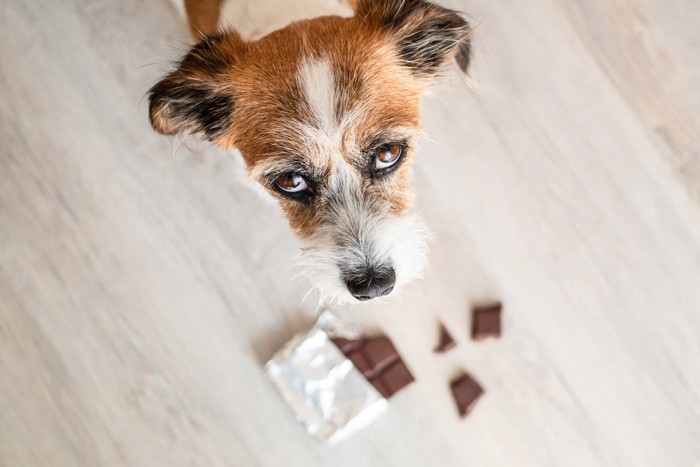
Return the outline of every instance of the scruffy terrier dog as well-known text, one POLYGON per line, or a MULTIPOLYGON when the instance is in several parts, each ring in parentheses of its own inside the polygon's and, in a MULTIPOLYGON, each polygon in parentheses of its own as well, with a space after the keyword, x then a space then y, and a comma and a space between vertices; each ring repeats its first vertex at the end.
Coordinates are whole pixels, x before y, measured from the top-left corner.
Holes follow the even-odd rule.
POLYGON ((421 95, 453 58, 465 73, 469 64, 471 28, 458 12, 421 0, 272 0, 193 0, 185 2, 191 28, 198 42, 172 72, 150 89, 150 117, 154 129, 163 134, 192 133, 204 138, 224 149, 238 149, 244 158, 249 175, 276 198, 303 246, 300 260, 312 284, 324 298, 340 301, 366 300, 390 294, 419 275, 425 262, 425 228, 411 213, 412 197, 410 168, 420 132, 419 114, 421 95))

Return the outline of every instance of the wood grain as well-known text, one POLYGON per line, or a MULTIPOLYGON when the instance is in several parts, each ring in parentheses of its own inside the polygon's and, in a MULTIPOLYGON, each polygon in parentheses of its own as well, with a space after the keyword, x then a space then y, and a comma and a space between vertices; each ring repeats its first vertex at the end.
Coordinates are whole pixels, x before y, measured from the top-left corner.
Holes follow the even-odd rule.
POLYGON ((430 466, 700 466, 700 60, 700 6, 692 0, 449 1, 475 19, 476 90, 452 73, 425 103, 424 123, 433 140, 423 144, 415 175, 419 208, 436 235, 426 277, 389 305, 337 310, 344 316, 390 334, 418 379, 415 384, 394 399, 389 413, 363 432, 337 447, 320 446, 303 432, 261 371, 261 365, 282 342, 311 323, 317 306, 304 283, 290 280, 296 245, 278 211, 240 183, 238 159, 206 147, 178 146, 149 129, 144 93, 188 44, 188 27, 168 0, 103 2, 34 0, 0 5, 0 327, 0 466, 430 466), (469 342, 469 304, 491 297, 504 300, 504 337, 499 341, 469 342), (464 368, 486 388, 486 395, 467 420, 458 420, 446 381, 464 368), (454 351, 434 357, 439 318, 459 343, 454 351))

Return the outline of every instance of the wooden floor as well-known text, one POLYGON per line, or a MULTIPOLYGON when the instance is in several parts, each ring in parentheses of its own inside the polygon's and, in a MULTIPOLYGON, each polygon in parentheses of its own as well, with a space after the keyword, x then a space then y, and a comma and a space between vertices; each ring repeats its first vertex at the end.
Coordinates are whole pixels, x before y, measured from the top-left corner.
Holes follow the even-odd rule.
POLYGON ((423 145, 415 174, 419 207, 435 234, 427 276, 390 305, 338 310, 344 317, 390 334, 416 375, 418 382, 392 400, 389 413, 358 435, 337 447, 320 446, 303 432, 260 368, 280 344, 312 322, 317 305, 304 283, 290 280, 296 246, 276 208, 263 203, 238 181, 239 162, 231 155, 180 145, 154 134, 148 124, 144 92, 187 44, 186 27, 169 1, 11 0, 0 5, 0 455, 0 466, 592 466, 700 467, 700 4, 693 0, 455 0, 449 4, 468 12, 476 20, 476 90, 452 76, 425 102, 424 123, 433 140, 423 145), (467 337, 469 304, 497 297, 505 302, 505 338, 476 344, 467 337), (468 420, 458 420, 445 382, 464 367, 485 386, 487 393, 468 420), (439 317, 459 341, 458 349, 438 358, 432 354, 439 317))

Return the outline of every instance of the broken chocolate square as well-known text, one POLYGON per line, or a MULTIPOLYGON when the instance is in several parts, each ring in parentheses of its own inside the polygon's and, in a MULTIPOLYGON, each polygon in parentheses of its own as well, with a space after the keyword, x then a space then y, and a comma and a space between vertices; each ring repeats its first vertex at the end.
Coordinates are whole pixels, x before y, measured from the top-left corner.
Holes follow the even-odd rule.
POLYGON ((472 331, 471 335, 474 340, 482 340, 489 337, 500 337, 501 333, 501 314, 502 306, 500 302, 492 305, 478 307, 474 308, 472 315, 472 331))
POLYGON ((402 360, 397 361, 370 381, 384 397, 388 399, 415 380, 402 360))
POLYGON ((440 325, 440 334, 438 346, 434 350, 434 352, 439 353, 444 353, 450 350, 456 346, 456 344, 454 340, 442 322, 440 325))
POLYGON ((472 378, 468 374, 464 373, 451 383, 451 391, 461 417, 468 415, 484 392, 480 385, 472 378))

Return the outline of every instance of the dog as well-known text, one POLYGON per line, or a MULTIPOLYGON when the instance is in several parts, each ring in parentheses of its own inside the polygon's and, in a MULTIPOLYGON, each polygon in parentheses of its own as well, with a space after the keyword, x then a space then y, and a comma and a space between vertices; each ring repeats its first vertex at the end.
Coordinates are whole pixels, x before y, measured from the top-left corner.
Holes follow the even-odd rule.
POLYGON ((426 228, 412 213, 411 167, 421 130, 419 115, 421 97, 452 59, 466 73, 470 62, 472 28, 459 12, 421 0, 186 0, 185 7, 193 36, 197 42, 172 71, 149 90, 149 110, 152 127, 162 135, 194 134, 225 150, 237 149, 243 157, 250 178, 258 183, 278 201, 294 233, 302 242, 300 265, 323 299, 342 303, 362 301, 388 296, 420 275, 426 261, 426 228))

